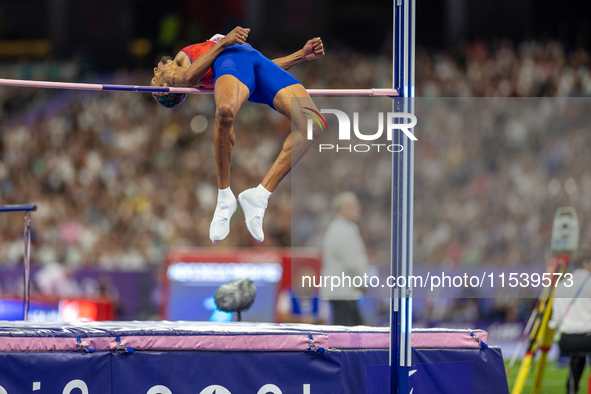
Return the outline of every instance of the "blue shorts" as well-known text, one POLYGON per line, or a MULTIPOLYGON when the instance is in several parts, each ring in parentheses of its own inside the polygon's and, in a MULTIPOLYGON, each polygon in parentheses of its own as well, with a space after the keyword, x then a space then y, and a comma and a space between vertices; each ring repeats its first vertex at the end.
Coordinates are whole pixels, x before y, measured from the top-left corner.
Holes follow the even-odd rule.
POLYGON ((274 110, 273 101, 277 93, 283 88, 300 83, 297 79, 247 44, 236 44, 225 49, 215 60, 212 66, 212 71, 216 82, 219 77, 223 75, 232 75, 242 82, 248 87, 250 94, 248 101, 256 103, 268 104, 274 110))

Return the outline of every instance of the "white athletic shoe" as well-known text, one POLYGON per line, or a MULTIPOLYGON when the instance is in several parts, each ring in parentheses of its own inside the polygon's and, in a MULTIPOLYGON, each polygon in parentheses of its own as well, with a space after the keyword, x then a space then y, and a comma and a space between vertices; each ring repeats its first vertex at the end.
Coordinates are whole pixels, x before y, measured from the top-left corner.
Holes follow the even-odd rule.
POLYGON ((256 188, 251 188, 239 194, 238 199, 245 216, 245 222, 248 230, 255 240, 260 243, 264 241, 263 224, 263 219, 265 210, 267 206, 267 201, 268 197, 263 196, 256 188))
POLYGON ((225 201, 221 203, 218 201, 210 227, 209 236, 212 242, 215 243, 224 239, 227 237, 230 231, 230 219, 237 209, 237 205, 236 198, 232 195, 230 200, 225 201))

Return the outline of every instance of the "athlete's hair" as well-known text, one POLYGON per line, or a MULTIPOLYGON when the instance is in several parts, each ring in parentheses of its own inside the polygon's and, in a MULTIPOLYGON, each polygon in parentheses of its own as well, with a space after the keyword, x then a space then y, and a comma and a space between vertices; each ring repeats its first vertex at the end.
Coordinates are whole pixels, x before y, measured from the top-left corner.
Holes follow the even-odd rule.
POLYGON ((583 268, 582 267, 583 263, 591 261, 591 250, 589 249, 578 249, 574 254, 572 258, 573 265, 575 269, 583 268))
POLYGON ((181 104, 185 99, 187 95, 186 93, 165 93, 167 94, 159 95, 153 94, 153 96, 158 103, 163 106, 167 108, 173 108, 181 104))

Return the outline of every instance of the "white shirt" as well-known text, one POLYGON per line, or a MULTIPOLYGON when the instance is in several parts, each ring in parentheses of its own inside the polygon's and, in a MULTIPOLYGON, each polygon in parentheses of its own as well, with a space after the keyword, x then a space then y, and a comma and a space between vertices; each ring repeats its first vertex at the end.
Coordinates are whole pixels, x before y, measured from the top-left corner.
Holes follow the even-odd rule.
POLYGON ((569 287, 566 286, 568 280, 562 280, 556 288, 551 321, 549 323, 549 327, 554 328, 558 327, 559 331, 566 334, 578 334, 591 333, 591 279, 587 280, 583 288, 565 316, 566 309, 585 280, 591 273, 585 269, 580 268, 573 271, 573 285, 569 287))
MULTIPOLYGON (((322 277, 327 276, 334 276, 339 278, 342 283, 343 276, 351 278, 351 286, 349 286, 349 280, 345 279, 345 286, 334 287, 331 292, 331 279, 329 278, 326 285, 320 288, 320 297, 333 300, 356 300, 361 298, 363 294, 363 288, 353 286, 353 280, 355 276, 363 277, 368 271, 368 262, 365 245, 361 237, 358 226, 354 223, 338 215, 330 224, 325 234, 322 245, 322 268, 321 273, 322 277)), ((359 284, 358 280, 355 284, 359 284)))

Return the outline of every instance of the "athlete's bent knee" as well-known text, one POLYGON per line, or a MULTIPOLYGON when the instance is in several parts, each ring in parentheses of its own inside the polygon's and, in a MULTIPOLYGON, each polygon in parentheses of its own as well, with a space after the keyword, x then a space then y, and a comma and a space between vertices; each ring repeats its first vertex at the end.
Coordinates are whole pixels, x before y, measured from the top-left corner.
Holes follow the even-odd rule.
POLYGON ((314 141, 318 139, 322 132, 321 127, 315 122, 306 122, 306 118, 300 119, 296 119, 292 118, 292 122, 294 123, 295 129, 298 133, 302 133, 304 137, 308 140, 312 140, 314 141))
POLYGON ((232 124, 236 116, 237 111, 235 109, 232 105, 226 104, 223 104, 219 105, 216 111, 216 118, 220 123, 225 124, 232 124))

